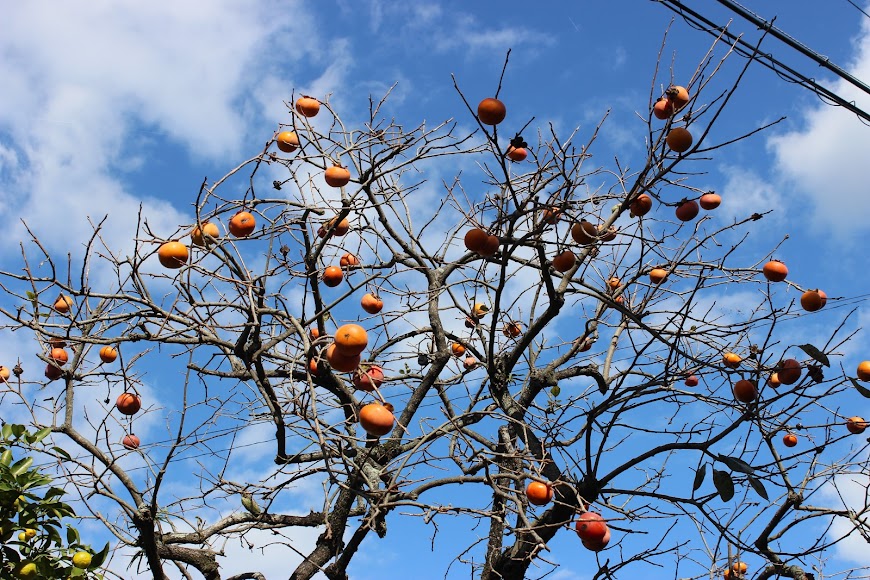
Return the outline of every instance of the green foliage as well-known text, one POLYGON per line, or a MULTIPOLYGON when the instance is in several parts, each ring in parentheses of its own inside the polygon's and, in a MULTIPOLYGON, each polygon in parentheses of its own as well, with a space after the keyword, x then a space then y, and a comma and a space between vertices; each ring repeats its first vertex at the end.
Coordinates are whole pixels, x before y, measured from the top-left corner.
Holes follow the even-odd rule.
POLYGON ((24 425, 4 424, 0 430, 0 541, 2 545, 0 552, 0 578, 27 578, 52 580, 56 579, 79 578, 102 579, 102 575, 93 571, 102 565, 108 553, 108 543, 98 554, 82 542, 76 528, 61 521, 65 518, 75 517, 74 509, 60 500, 66 492, 52 485, 53 479, 33 466, 33 457, 27 454, 51 432, 47 427, 30 434, 24 425), (73 555, 82 551, 90 553, 93 559, 87 569, 75 568, 72 563, 73 555), (16 457, 18 451, 24 451, 23 457, 16 457))

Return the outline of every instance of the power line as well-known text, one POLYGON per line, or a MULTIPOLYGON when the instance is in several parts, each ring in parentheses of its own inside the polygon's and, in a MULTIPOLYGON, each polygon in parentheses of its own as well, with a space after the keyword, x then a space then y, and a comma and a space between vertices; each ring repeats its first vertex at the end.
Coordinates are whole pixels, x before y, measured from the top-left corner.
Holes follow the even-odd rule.
POLYGON ((767 21, 732 0, 715 0, 740 16, 749 21, 779 40, 803 54, 870 96, 870 87, 859 79, 835 64, 831 62, 829 58, 819 54, 773 25, 773 21, 767 21))
POLYGON ((788 82, 801 86, 816 93, 822 100, 831 104, 845 108, 863 120, 866 124, 870 123, 870 113, 857 106, 854 102, 848 101, 832 91, 820 85, 813 80, 775 58, 772 54, 759 52, 755 47, 729 31, 726 27, 717 24, 686 6, 678 0, 652 0, 661 4, 679 16, 692 27, 710 34, 715 37, 722 37, 728 40, 733 45, 735 53, 754 60, 769 69, 788 82))
POLYGON ((845 0, 854 7, 865 16, 865 17, 870 18, 870 14, 869 14, 859 6, 852 1, 854 0, 845 0))

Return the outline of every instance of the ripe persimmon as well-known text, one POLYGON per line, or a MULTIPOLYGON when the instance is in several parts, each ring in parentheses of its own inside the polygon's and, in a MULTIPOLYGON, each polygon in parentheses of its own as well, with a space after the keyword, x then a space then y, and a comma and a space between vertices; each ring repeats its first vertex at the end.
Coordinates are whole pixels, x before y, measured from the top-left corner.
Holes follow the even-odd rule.
POLYGON ((497 252, 500 244, 500 240, 498 236, 494 235, 488 235, 480 250, 477 252, 480 256, 485 257, 490 257, 494 256, 497 252))
POLYGON ((358 355, 364 351, 368 343, 368 338, 367 333, 363 327, 357 324, 350 323, 340 326, 335 332, 334 339, 337 349, 343 354, 347 356, 358 355))
POLYGON ((745 562, 739 561, 732 564, 732 571, 738 574, 746 574, 748 570, 748 566, 745 562))
POLYGON ((768 385, 774 388, 778 387, 782 384, 779 378, 778 373, 774 372, 768 377, 767 382, 768 385))
POLYGON ((296 101, 295 108, 300 114, 306 117, 313 117, 317 115, 321 106, 320 102, 316 99, 306 95, 304 95, 296 101))
POLYGON ((739 367, 742 361, 740 356, 732 352, 726 352, 723 356, 723 364, 728 368, 735 369, 739 367))
POLYGON ((794 384, 800 379, 801 373, 801 364, 796 359, 786 359, 781 362, 777 368, 777 372, 778 378, 781 384, 790 385, 794 384))
POLYGON ((299 146, 299 139, 297 133, 294 131, 284 131, 279 133, 275 138, 276 145, 280 151, 288 153, 295 151, 299 146))
POLYGON ((463 362, 463 366, 465 370, 470 370, 474 368, 479 364, 476 358, 470 356, 465 358, 463 362))
POLYGON ((1 365, 0 366, 0 380, 4 381, 8 380, 11 376, 11 372, 9 368, 5 366, 1 365))
POLYGON ((552 264, 554 269, 558 272, 563 273, 568 271, 573 267, 576 262, 576 257, 574 253, 569 250, 565 250, 552 259, 552 264))
POLYGON ((548 504, 552 500, 554 493, 551 485, 550 484, 537 481, 531 481, 527 486, 526 493, 529 503, 540 506, 548 504))
POLYGON ((369 403, 361 408, 359 412, 359 421, 364 430, 371 436, 378 437, 385 435, 391 431, 395 423, 395 418, 393 414, 387 407, 380 403, 369 403))
POLYGON ((786 433, 783 437, 783 444, 787 447, 791 448, 796 446, 798 442, 798 438, 795 434, 791 433, 786 433))
POLYGON ((607 285, 610 290, 615 290, 620 287, 621 281, 619 278, 614 276, 614 277, 609 278, 607 282, 607 285))
POLYGON ((465 233, 464 240, 465 247, 472 252, 479 253, 480 251, 486 244, 489 234, 480 228, 472 228, 465 233))
POLYGON ((522 332, 522 327, 519 323, 515 322, 509 322, 503 327, 503 332, 507 337, 512 338, 516 338, 520 336, 522 332))
POLYGON ((59 367, 65 365, 68 361, 68 353, 64 349, 60 348, 52 348, 48 354, 48 358, 55 362, 59 367))
POLYGON ((600 514, 588 511, 581 514, 578 519, 575 526, 577 535, 584 541, 601 541, 604 537, 608 530, 608 526, 600 514))
POLYGON ((129 450, 134 450, 139 447, 141 442, 139 437, 131 433, 123 437, 122 442, 123 447, 129 450))
POLYGON ((340 261, 340 267, 358 266, 360 263, 359 259, 354 255, 350 253, 346 253, 341 256, 340 261))
POLYGON ((459 357, 465 354, 466 348, 461 343, 456 342, 451 344, 451 351, 454 356, 459 357))
POLYGON ((598 235, 599 239, 603 242, 608 242, 612 241, 617 237, 618 229, 614 226, 612 226, 605 228, 602 225, 598 230, 598 235))
POLYGON ((256 219, 251 213, 243 210, 235 214, 230 220, 228 226, 229 232, 234 236, 238 238, 243 238, 249 236, 254 230, 256 226, 256 219))
POLYGON ((803 309, 809 312, 814 312, 820 310, 826 304, 826 295, 820 290, 811 290, 813 289, 805 291, 801 296, 800 303, 803 309))
POLYGON ((66 295, 60 294, 56 301, 54 302, 53 307, 54 310, 60 313, 68 313, 73 305, 74 304, 73 300, 70 296, 66 295))
POLYGON ((693 200, 688 200, 684 199, 680 205, 676 209, 675 213, 677 218, 681 221, 689 221, 695 218, 698 214, 700 210, 697 202, 693 200))
POLYGON ((201 247, 205 247, 207 244, 208 237, 214 238, 218 238, 220 232, 218 227, 215 223, 209 222, 204 222, 201 228, 195 225, 190 234, 192 244, 201 247))
POLYGON ((365 293, 361 299, 361 306, 364 311, 370 314, 378 314, 382 309, 384 304, 382 300, 376 296, 370 293, 365 293))
POLYGON ((516 162, 520 162, 524 161, 527 157, 528 153, 527 149, 523 147, 515 147, 511 146, 507 151, 506 155, 511 161, 516 162))
POLYGON ((868 424, 862 417, 858 416, 853 416, 848 419, 846 423, 847 430, 853 434, 859 434, 863 433, 868 426, 868 424))
POLYGON ((547 224, 554 225, 560 220, 562 213, 561 209, 557 207, 551 207, 543 210, 541 219, 547 224))
POLYGON ((788 274, 788 269, 782 261, 776 260, 771 260, 764 265, 762 271, 766 279, 772 282, 780 282, 785 280, 788 274))
POLYGON ((686 386, 693 387, 697 386, 699 383, 699 378, 695 375, 690 375, 685 379, 684 383, 686 386))
POLYGON ((678 111, 688 103, 690 99, 690 95, 685 87, 675 85, 668 88, 665 93, 667 98, 673 105, 675 111, 678 111))
POLYGON ((862 381, 870 381, 870 361, 862 361, 857 368, 856 374, 858 379, 862 381))
POLYGON ((675 112, 673 104, 669 99, 662 97, 656 101, 653 107, 653 115, 660 120, 666 120, 675 112))
POLYGON ((125 415, 133 415, 141 409, 141 398, 138 394, 127 392, 120 394, 116 401, 116 407, 118 411, 125 415))
POLYGON ((609 527, 608 527, 603 537, 599 540, 591 540, 581 539, 581 542, 584 547, 594 552, 598 552, 604 549, 608 544, 611 538, 611 533, 609 527))
POLYGON ((163 266, 167 268, 174 269, 180 268, 186 264, 189 256, 188 249, 185 245, 177 241, 170 241, 162 244, 158 250, 158 259, 163 266))
POLYGON ((482 124, 491 125, 496 125, 502 122, 506 116, 506 107, 501 101, 495 98, 485 98, 478 104, 478 118, 482 124))
POLYGON ((485 316, 489 311, 489 307, 482 303, 474 303, 472 310, 472 314, 475 318, 479 319, 485 316))
POLYGON ((359 354, 351 355, 347 355, 340 351, 335 343, 328 345, 325 354, 326 360, 333 369, 340 372, 351 372, 358 368, 362 359, 359 354))
POLYGON ((597 227, 590 222, 585 220, 573 224, 571 231, 571 235, 575 242, 582 245, 587 245, 592 244, 596 241, 598 233, 597 227))
POLYGON ((702 195, 699 199, 699 206, 705 210, 712 210, 717 208, 721 203, 721 196, 713 192, 709 192, 702 195))
POLYGON ((328 186, 336 187, 336 188, 345 186, 350 180, 350 171, 345 167, 338 165, 334 165, 327 168, 324 173, 324 178, 328 186))
POLYGON ((676 127, 671 129, 666 138, 666 142, 669 148, 675 152, 682 153, 690 149, 693 141, 692 135, 687 129, 680 127, 676 127))
POLYGON ((655 284, 660 284, 667 279, 668 273, 665 269, 659 268, 654 268, 650 271, 649 275, 651 282, 655 284))
POLYGON ((53 364, 47 364, 44 373, 45 377, 50 381, 55 380, 63 375, 63 369, 53 364))
POLYGON ((629 205, 630 215, 634 217, 640 217, 646 215, 651 210, 653 201, 650 195, 645 194, 641 194, 629 205))
POLYGON ((744 403, 749 403, 753 401, 757 398, 758 394, 757 388, 754 382, 747 379, 742 379, 733 384, 732 388, 735 399, 744 403))
POLYGON ((107 345, 101 348, 99 352, 99 357, 103 363, 111 363, 115 361, 118 355, 117 349, 111 346, 107 345))
POLYGON ((329 266, 323 271, 322 279, 324 284, 329 287, 335 287, 339 285, 343 279, 343 272, 339 266, 329 266))
MULTIPOLYGON (((337 236, 344 236, 349 230, 349 219, 344 218, 336 224, 331 233, 337 236)), ((322 224, 318 230, 318 236, 322 238, 326 236, 332 226, 336 223, 337 216, 322 224)))
POLYGON ((352 382, 355 388, 363 391, 370 392, 382 385, 384 377, 384 373, 382 367, 375 365, 364 365, 357 368, 353 375, 352 382))

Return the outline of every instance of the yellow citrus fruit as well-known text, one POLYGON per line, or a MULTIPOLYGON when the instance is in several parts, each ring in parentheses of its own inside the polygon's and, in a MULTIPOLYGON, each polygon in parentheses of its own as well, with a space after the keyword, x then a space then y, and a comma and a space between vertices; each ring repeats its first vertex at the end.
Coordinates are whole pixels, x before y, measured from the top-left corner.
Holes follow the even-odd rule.
POLYGON ((36 564, 32 562, 27 562, 22 562, 16 567, 15 572, 16 577, 20 579, 33 579, 37 577, 37 568, 36 564))
POLYGON ((84 569, 89 567, 92 561, 92 556, 89 552, 85 551, 79 551, 73 555, 72 561, 73 565, 77 568, 84 569))

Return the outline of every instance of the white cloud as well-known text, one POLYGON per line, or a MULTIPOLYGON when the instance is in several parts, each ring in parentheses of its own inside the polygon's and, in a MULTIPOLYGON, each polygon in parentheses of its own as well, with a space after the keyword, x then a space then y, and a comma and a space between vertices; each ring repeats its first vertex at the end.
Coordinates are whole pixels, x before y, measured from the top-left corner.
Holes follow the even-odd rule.
MULTIPOLYGON (((856 510, 866 522, 868 517, 866 511, 862 512, 868 502, 867 489, 862 476, 857 474, 848 476, 844 475, 835 477, 834 481, 824 486, 821 491, 821 495, 836 509, 841 504, 847 509, 856 510)), ((834 518, 828 534, 828 540, 832 541, 844 538, 836 544, 834 549, 838 557, 855 563, 861 566, 870 566, 870 553, 867 549, 867 541, 858 533, 854 529, 854 524, 843 518, 834 518)), ((863 460, 867 459, 866 452, 863 460)))
MULTIPOLYGON (((819 103, 805 112, 802 126, 769 139, 768 144, 776 159, 776 165, 785 181, 797 192, 808 197, 814 205, 813 218, 815 227, 837 237, 844 237, 857 230, 867 229, 865 217, 870 209, 870 198, 866 194, 866 181, 863 171, 857 170, 866 164, 866 152, 870 145, 870 131, 853 113, 841 108, 819 103)), ((870 78, 870 25, 865 19, 861 36, 855 45, 856 54, 849 72, 859 78, 870 78)), ((870 96, 844 81, 839 81, 829 85, 832 91, 865 110, 870 110, 870 96)))
MULTIPOLYGON (((80 246, 70 246, 69 240, 86 240, 92 232, 87 219, 97 220, 111 213, 105 237, 109 247, 131 251, 140 201, 156 235, 169 236, 179 224, 191 221, 178 207, 187 209, 194 196, 169 203, 156 200, 158 191, 142 198, 133 194, 121 174, 142 167, 154 142, 167 138, 184 147, 187 154, 198 160, 236 159, 262 131, 262 112, 273 107, 247 93, 249 88, 264 85, 289 96, 291 84, 274 80, 286 74, 281 70, 317 50, 318 37, 309 17, 300 5, 275 12, 269 5, 251 1, 206 4, 109 2, 59 5, 42 1, 8 6, 3 18, 9 25, 0 39, 0 74, 5 80, 0 99, 0 201, 6 210, 34 225, 48 250, 81 252, 80 246), (292 42, 304 34, 306 43, 292 42)), ((26 237, 20 225, 5 238, 7 251, 26 237)))
MULTIPOLYGON (((261 572, 267 579, 286 577, 302 562, 302 557, 299 553, 307 555, 315 546, 316 541, 324 528, 295 528, 277 535, 273 531, 261 530, 251 530, 242 537, 229 538, 225 543, 212 547, 220 552, 217 560, 223 578, 246 572, 261 572)), ((124 570, 136 552, 129 548, 123 548, 114 553, 111 568, 117 572, 124 570)), ((149 571, 135 573, 135 565, 123 576, 132 580, 144 580, 154 577, 149 571)), ((182 580, 182 576, 174 566, 166 562, 164 572, 170 580, 182 580)), ((314 578, 325 578, 321 573, 314 578)))
MULTIPOLYGON (((766 212, 771 209, 784 207, 782 203, 783 197, 779 189, 766 181, 760 176, 754 172, 734 166, 725 166, 720 168, 720 172, 726 177, 725 184, 721 193, 723 205, 710 215, 723 215, 730 219, 743 219, 756 212, 761 213, 766 212)), ((764 217, 764 223, 768 224, 772 221, 780 222, 787 216, 785 211, 775 211, 764 217)))

